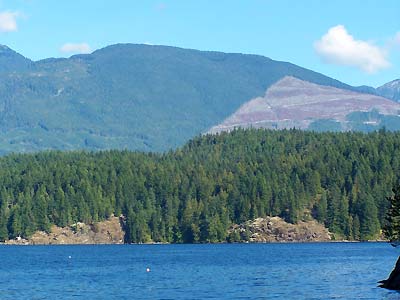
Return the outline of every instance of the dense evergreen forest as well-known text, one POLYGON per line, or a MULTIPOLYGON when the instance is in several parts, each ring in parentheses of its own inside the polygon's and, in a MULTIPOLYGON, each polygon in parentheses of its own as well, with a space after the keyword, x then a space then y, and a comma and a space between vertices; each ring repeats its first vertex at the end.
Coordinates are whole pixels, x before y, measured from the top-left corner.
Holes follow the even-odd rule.
POLYGON ((126 221, 126 242, 205 242, 234 241, 236 237, 227 235, 227 230, 230 225, 263 216, 280 216, 291 222, 314 217, 329 228, 339 238, 362 240, 376 237, 384 225, 385 215, 389 203, 385 198, 391 194, 392 187, 400 181, 400 133, 381 131, 368 134, 356 133, 318 133, 295 130, 272 131, 268 130, 236 130, 230 133, 202 136, 194 139, 178 150, 162 154, 144 153, 124 151, 86 152, 43 152, 35 154, 15 154, 0 158, 0 239, 28 236, 37 230, 49 231, 51 224, 63 226, 80 221, 88 223, 106 219, 110 216, 124 214, 126 221))

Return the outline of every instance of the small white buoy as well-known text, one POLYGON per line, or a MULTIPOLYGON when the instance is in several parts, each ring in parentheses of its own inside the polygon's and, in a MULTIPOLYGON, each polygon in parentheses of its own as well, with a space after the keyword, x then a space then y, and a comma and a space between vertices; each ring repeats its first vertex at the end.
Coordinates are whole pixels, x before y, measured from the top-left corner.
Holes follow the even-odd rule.
POLYGON ((69 256, 67 257, 70 259, 73 257, 69 256))
POLYGON ((150 268, 147 267, 146 270, 146 272, 150 272, 150 268))

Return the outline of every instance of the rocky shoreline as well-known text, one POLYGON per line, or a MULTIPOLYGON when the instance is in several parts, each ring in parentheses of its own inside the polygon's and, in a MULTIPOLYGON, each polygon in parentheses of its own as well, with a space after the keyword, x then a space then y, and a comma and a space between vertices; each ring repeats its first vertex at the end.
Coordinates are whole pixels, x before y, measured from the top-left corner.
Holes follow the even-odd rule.
POLYGON ((229 230, 229 238, 231 242, 241 242, 264 243, 271 243, 275 242, 279 243, 286 242, 324 242, 332 240, 332 234, 321 224, 314 220, 306 221, 300 221, 296 224, 292 224, 285 222, 281 217, 268 217, 264 218, 260 218, 237 225, 233 225, 229 230))
POLYGON ((41 231, 37 231, 29 239, 19 238, 5 241, 5 245, 63 245, 70 244, 68 245, 79 244, 124 244, 124 232, 121 219, 117 217, 110 217, 108 220, 91 224, 86 224, 79 222, 67 227, 60 227, 53 225, 49 233, 41 231))
MULTIPOLYGON (((228 231, 228 243, 277 243, 300 242, 329 242, 333 241, 331 233, 321 224, 314 220, 306 221, 301 221, 296 224, 291 224, 278 217, 267 217, 265 218, 258 218, 239 225, 236 224, 231 226, 228 231)), ((124 244, 124 239, 125 233, 123 227, 124 220, 123 217, 112 217, 107 220, 91 224, 85 224, 79 222, 67 227, 62 227, 52 226, 49 233, 41 231, 35 233, 27 239, 19 238, 5 241, 3 244, 10 245, 50 245, 83 244, 124 244)), ((148 244, 154 244, 153 241, 148 244)))

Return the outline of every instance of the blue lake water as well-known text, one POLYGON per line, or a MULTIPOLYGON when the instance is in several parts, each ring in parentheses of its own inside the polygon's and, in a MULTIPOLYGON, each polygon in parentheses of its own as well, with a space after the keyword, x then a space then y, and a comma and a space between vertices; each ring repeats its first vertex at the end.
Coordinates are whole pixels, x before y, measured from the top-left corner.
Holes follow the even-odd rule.
POLYGON ((204 245, 124 245, 78 246, 0 246, 1 263, 0 268, 0 299, 400 299, 399 293, 377 288, 377 281, 387 278, 396 261, 399 251, 385 243, 312 243, 310 244, 226 244, 204 245), (146 272, 146 268, 150 268, 150 272, 146 272))

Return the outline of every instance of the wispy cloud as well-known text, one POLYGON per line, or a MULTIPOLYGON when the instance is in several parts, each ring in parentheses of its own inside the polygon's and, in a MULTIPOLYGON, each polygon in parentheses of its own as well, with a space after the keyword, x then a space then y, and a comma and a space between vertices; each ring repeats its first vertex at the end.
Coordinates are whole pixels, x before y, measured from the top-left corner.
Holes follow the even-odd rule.
POLYGON ((361 40, 357 40, 347 32, 346 28, 342 25, 337 25, 337 26, 330 28, 326 34, 319 40, 315 42, 314 47, 318 55, 325 61, 329 63, 355 67, 367 73, 374 73, 382 69, 388 68, 390 64, 387 58, 388 53, 385 49, 377 46, 370 42, 361 40))
POLYGON ((66 53, 71 54, 71 53, 80 54, 86 54, 91 52, 91 48, 90 48, 89 44, 85 43, 67 43, 62 46, 61 46, 60 50, 62 53, 66 53))
POLYGON ((16 11, 4 11, 0 12, 0 32, 14 32, 18 30, 17 19, 17 18, 21 16, 20 12, 16 11))

